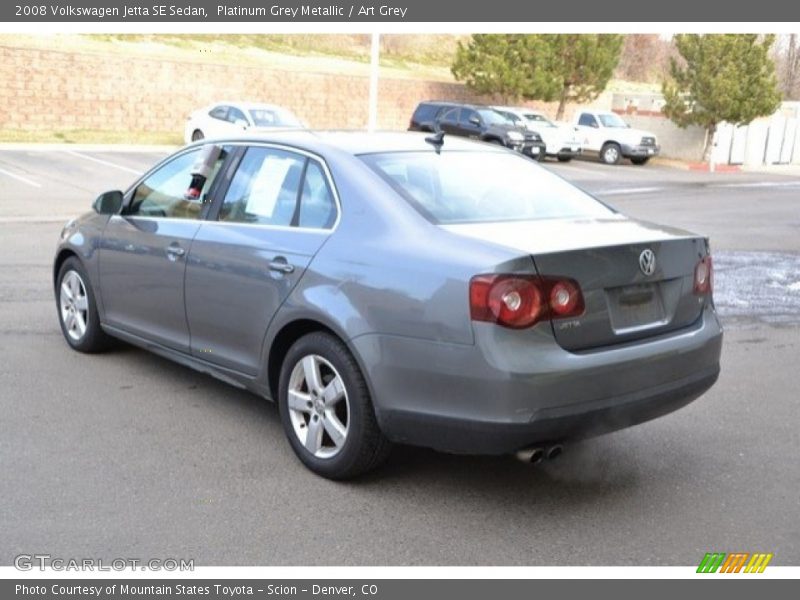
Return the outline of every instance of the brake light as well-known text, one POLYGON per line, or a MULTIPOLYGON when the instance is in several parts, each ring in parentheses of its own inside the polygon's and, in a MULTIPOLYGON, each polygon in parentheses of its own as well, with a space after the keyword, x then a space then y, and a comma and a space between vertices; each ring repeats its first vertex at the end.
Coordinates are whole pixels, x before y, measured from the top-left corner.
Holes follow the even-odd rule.
POLYGON ((473 277, 470 283, 470 308, 472 320, 496 323, 505 327, 519 329, 530 327, 540 321, 548 318, 552 319, 574 317, 583 313, 585 307, 583 297, 577 282, 568 278, 504 274, 486 274, 473 277))
POLYGON ((694 273, 694 293, 697 295, 710 295, 713 291, 713 264, 711 256, 709 255, 701 259, 696 265, 694 273))

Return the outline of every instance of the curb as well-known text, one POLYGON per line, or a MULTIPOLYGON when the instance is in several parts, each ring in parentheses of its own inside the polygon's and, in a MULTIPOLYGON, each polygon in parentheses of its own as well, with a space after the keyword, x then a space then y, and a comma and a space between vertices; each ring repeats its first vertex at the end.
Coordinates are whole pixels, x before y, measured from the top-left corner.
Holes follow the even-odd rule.
POLYGON ((709 163, 688 163, 688 169, 694 171, 729 173, 741 172, 741 166, 737 165, 719 164, 715 164, 712 172, 709 163))

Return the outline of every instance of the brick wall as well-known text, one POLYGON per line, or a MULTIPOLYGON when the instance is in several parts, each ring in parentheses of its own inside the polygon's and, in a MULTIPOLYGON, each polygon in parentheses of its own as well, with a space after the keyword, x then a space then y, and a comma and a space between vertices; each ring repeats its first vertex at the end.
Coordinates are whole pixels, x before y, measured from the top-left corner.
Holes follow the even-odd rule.
MULTIPOLYGON (((0 46, 0 128, 24 130, 83 129, 181 132, 186 115, 205 104, 224 99, 242 99, 279 104, 289 108, 313 128, 364 128, 367 122, 368 78, 328 73, 295 72, 249 65, 236 67, 204 62, 183 62, 116 55, 104 55, 0 46)), ((381 129, 405 129, 417 102, 426 99, 447 99, 460 101, 491 102, 492 98, 482 98, 470 93, 463 85, 443 82, 380 78, 378 124, 381 129)), ((556 114, 554 105, 529 103, 551 115, 556 114)), ((594 105, 610 108, 610 96, 604 94, 594 105)))

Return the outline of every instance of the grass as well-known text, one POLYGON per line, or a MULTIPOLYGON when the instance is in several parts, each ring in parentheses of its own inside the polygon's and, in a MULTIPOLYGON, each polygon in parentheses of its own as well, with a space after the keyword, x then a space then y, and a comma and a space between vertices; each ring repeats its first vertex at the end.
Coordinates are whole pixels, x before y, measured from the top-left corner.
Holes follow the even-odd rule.
MULTIPOLYGON (((285 34, 265 35, 243 34, 216 35, 188 34, 99 34, 92 35, 62 34, 35 35, 22 34, 0 34, 0 45, 46 49, 68 52, 80 52, 134 56, 171 60, 257 66, 277 69, 367 76, 369 72, 370 36, 350 34, 285 34)), ((393 78, 454 81, 449 68, 460 36, 452 35, 398 35, 381 35, 381 76, 393 78)))
POLYGON ((171 132, 149 132, 78 129, 68 130, 26 130, 0 129, 0 143, 55 143, 78 144, 120 144, 143 145, 182 145, 183 141, 181 135, 171 132))

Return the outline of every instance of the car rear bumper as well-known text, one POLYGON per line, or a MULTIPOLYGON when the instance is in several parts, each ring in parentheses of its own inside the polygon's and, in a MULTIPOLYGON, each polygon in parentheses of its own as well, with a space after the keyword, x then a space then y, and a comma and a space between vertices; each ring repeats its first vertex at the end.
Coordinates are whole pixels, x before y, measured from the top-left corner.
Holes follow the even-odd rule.
POLYGON ((638 424, 672 412, 688 404, 702 395, 717 381, 720 367, 714 367, 674 382, 632 394, 557 408, 544 408, 528 423, 482 421, 422 414, 394 409, 383 416, 381 425, 394 440, 456 453, 471 454, 501 454, 508 453, 533 445, 592 437, 638 424))
POLYGON ((557 345, 542 323, 524 335, 487 324, 476 327, 476 346, 451 345, 395 336, 365 335, 350 341, 367 374, 379 422, 386 436, 397 442, 430 447, 450 452, 476 454, 504 454, 534 444, 588 437, 621 429, 669 413, 693 401, 711 387, 718 377, 722 332, 714 311, 709 306, 697 323, 687 328, 647 340, 581 353, 570 353, 557 345))

